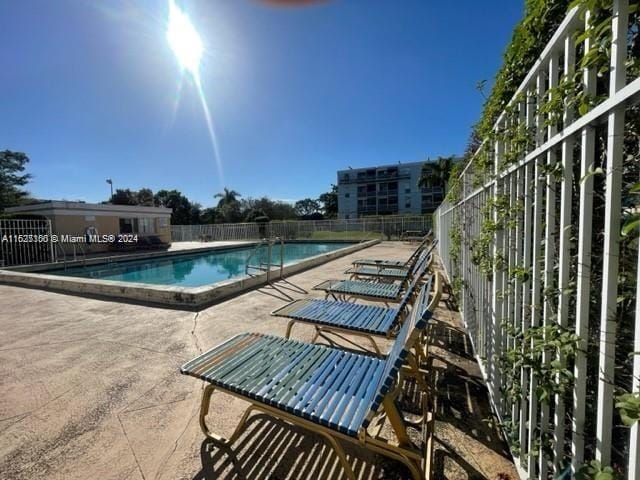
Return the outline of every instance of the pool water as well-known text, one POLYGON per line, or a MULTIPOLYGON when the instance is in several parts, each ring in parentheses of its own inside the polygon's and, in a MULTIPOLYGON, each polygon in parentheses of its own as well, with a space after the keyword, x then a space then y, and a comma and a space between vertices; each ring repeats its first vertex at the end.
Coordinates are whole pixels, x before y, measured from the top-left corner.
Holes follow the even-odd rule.
MULTIPOLYGON (((252 245, 246 247, 177 255, 170 255, 140 260, 123 261, 114 263, 74 267, 43 272, 48 274, 159 285, 166 285, 190 287, 198 287, 245 275, 245 263, 256 247, 252 245)), ((284 263, 289 264, 304 259, 354 245, 346 242, 317 243, 284 243, 284 263)), ((251 266, 267 260, 267 246, 261 246, 251 260, 251 266)), ((280 246, 274 245, 272 263, 280 263, 280 246)), ((260 273, 253 269, 250 273, 260 273)))

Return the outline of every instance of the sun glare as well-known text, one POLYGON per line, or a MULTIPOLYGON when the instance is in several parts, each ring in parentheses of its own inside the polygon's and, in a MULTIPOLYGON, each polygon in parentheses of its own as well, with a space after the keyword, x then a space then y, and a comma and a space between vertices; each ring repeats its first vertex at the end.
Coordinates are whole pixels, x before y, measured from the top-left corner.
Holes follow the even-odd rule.
MULTIPOLYGON (((200 74, 200 64, 204 48, 201 38, 187 14, 176 5, 175 0, 169 0, 169 14, 167 32, 167 40, 179 63, 183 73, 187 70, 193 79, 202 106, 218 172, 220 184, 224 184, 222 165, 218 149, 213 120, 206 101, 200 74)), ((176 109, 179 99, 177 97, 176 102, 176 109)))
POLYGON ((200 63, 203 51, 203 45, 200 36, 191 22, 187 14, 176 5, 174 0, 170 0, 169 7, 169 19, 167 33, 167 39, 170 46, 176 56, 181 67, 191 73, 196 80, 199 74, 200 63))

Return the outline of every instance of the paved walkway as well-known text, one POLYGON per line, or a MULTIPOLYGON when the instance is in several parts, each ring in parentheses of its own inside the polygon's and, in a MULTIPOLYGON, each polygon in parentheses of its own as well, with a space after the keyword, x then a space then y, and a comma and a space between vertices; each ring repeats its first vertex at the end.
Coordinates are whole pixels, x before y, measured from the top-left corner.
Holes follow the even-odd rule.
MULTIPOLYGON (((264 416, 256 416, 230 451, 221 450, 206 442, 198 427, 197 416, 202 386, 200 381, 178 374, 180 364, 234 334, 250 331, 284 335, 286 322, 268 313, 293 298, 319 294, 310 287, 329 278, 339 278, 352 260, 364 255, 392 259, 406 259, 412 247, 397 243, 384 243, 291 277, 287 283, 252 291, 197 313, 126 304, 0 285, 0 479, 46 479, 226 479, 343 478, 335 456, 322 440, 264 416)), ((440 462, 456 478, 484 478, 469 474, 493 475, 496 470, 493 455, 486 466, 473 445, 487 452, 495 451, 480 437, 467 431, 469 425, 457 423, 450 428, 466 432, 464 450, 450 444, 440 462), (467 451, 481 458, 469 460, 467 451), (462 465, 459 471, 450 468, 452 464, 462 465)), ((371 456, 356 447, 348 450, 360 478, 404 478, 403 470, 394 462, 371 456)), ((238 400, 222 396, 211 405, 210 423, 223 434, 230 434, 245 405, 238 400)), ((296 326, 295 338, 311 339, 310 330, 296 326)))

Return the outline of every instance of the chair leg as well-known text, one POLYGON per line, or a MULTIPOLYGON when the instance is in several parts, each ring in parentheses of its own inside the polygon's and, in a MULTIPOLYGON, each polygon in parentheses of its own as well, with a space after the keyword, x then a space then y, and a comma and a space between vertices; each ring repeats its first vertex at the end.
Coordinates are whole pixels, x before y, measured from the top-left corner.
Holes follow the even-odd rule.
POLYGON ((337 440, 330 435, 323 432, 318 432, 328 441, 333 449, 336 453, 343 468, 348 479, 351 480, 356 480, 356 477, 351 465, 347 459, 344 450, 337 440))
POLYGON ((431 466, 433 454, 434 445, 435 427, 435 422, 434 413, 428 412, 424 415, 426 419, 425 426, 425 437, 424 441, 426 453, 425 454, 425 460, 423 469, 424 473, 424 479, 429 480, 431 477, 431 466))
POLYGON ((207 385, 204 390, 200 408, 199 421, 201 429, 205 436, 220 446, 227 447, 231 445, 238 437, 241 433, 251 412, 257 408, 253 405, 250 405, 245 411, 242 416, 232 435, 227 439, 210 431, 209 427, 206 424, 206 416, 208 413, 212 394, 215 392, 215 386, 211 385, 207 385))
POLYGON ((289 321, 286 332, 285 337, 285 338, 289 339, 290 337, 293 326, 296 322, 296 321, 297 320, 293 319, 289 321))
POLYGON ((406 429, 406 425, 403 417, 400 413, 396 405, 394 400, 386 396, 383 402, 384 410, 401 447, 403 446, 412 445, 406 429))
POLYGON ((316 343, 316 342, 318 338, 321 334, 321 330, 319 327, 315 326, 315 333, 311 341, 311 343, 316 343))
POLYGON ((412 480, 424 480, 428 478, 422 464, 423 463, 422 454, 420 456, 420 460, 409 455, 399 447, 390 445, 387 443, 371 439, 367 439, 365 443, 369 445, 369 448, 375 452, 400 462, 406 466, 410 472, 412 480))
POLYGON ((373 336, 369 335, 365 336, 369 339, 377 356, 380 357, 382 357, 383 356, 381 351, 374 339, 373 336))
POLYGON ((421 370, 419 366, 418 360, 414 354, 410 353, 407 358, 407 361, 409 365, 412 376, 414 376, 420 388, 425 392, 427 392, 428 387, 421 370))

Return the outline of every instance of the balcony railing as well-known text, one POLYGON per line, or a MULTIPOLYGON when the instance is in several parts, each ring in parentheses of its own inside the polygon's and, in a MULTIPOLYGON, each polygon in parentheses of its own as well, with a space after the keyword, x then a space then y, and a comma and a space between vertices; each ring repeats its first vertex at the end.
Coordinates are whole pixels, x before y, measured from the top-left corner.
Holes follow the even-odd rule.
POLYGON ((412 176, 408 173, 398 173, 396 174, 378 174, 377 176, 373 176, 369 175, 360 177, 356 177, 348 176, 350 177, 343 176, 338 179, 338 184, 346 184, 369 183, 374 183, 392 180, 408 179, 412 176))

